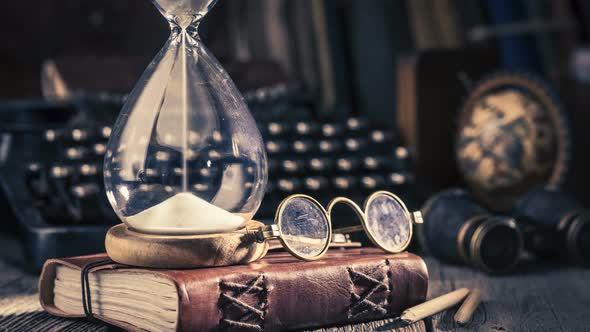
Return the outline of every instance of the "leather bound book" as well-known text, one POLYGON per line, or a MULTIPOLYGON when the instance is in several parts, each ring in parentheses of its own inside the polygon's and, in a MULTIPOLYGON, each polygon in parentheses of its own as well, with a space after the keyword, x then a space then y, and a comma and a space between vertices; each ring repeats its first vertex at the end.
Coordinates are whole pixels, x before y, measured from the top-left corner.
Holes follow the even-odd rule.
MULTIPOLYGON (((141 269, 113 264, 89 270, 89 282, 93 317, 103 321, 133 331, 210 331, 215 330, 258 331, 277 331, 349 324, 397 316, 405 309, 424 301, 427 292, 428 275, 425 263, 420 257, 409 253, 390 255, 376 249, 331 250, 320 260, 312 262, 300 261, 284 252, 272 252, 258 262, 247 265, 184 270, 141 269)), ((51 314, 64 317, 84 317, 80 279, 81 268, 90 263, 106 259, 105 253, 98 255, 48 260, 43 268, 39 285, 41 306, 51 314)))

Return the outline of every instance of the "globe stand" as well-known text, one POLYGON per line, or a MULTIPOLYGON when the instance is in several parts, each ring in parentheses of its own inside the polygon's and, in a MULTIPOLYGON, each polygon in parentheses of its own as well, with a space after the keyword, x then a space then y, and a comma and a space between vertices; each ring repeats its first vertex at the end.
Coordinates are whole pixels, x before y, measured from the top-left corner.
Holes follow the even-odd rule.
POLYGON ((113 226, 108 232, 105 239, 105 245, 107 253, 112 260, 119 263, 134 266, 153 268, 165 268, 174 269, 222 266, 251 263, 265 256, 268 250, 268 245, 266 241, 261 243, 257 242, 255 234, 246 232, 245 229, 265 227, 262 223, 255 221, 250 221, 245 227, 243 231, 224 233, 196 235, 158 235, 141 233, 131 230, 124 224, 113 226))

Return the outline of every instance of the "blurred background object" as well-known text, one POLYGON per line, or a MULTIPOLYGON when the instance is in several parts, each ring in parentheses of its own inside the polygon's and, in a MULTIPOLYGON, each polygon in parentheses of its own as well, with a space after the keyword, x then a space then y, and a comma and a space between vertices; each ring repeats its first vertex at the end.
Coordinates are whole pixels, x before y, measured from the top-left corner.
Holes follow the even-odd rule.
POLYGON ((512 72, 497 72, 489 75, 473 86, 462 106, 459 114, 455 152, 459 169, 466 183, 477 196, 492 210, 506 212, 510 211, 518 197, 535 187, 544 186, 555 188, 565 183, 571 160, 571 129, 561 101, 556 95, 554 89, 538 77, 531 74, 519 74, 512 72))
POLYGON ((430 254, 447 262, 459 264, 468 264, 490 273, 505 273, 510 271, 517 263, 521 256, 522 242, 521 232, 514 219, 508 216, 496 215, 486 209, 478 203, 476 198, 462 189, 448 189, 431 197, 422 208, 424 221, 419 230, 420 245, 430 254))
POLYGON ((542 258, 550 258, 562 261, 567 261, 575 263, 586 264, 590 263, 590 211, 586 209, 574 198, 566 193, 554 190, 546 190, 536 189, 521 197, 517 203, 514 212, 516 219, 523 230, 526 248, 531 252, 542 258))
MULTIPOLYGON (((415 210, 432 194, 448 187, 465 185, 465 170, 459 167, 454 151, 460 128, 458 117, 467 97, 477 88, 476 82, 497 70, 532 72, 561 95, 565 106, 559 110, 572 120, 571 129, 556 130, 571 136, 569 174, 558 182, 564 190, 571 191, 582 204, 590 205, 590 157, 584 152, 588 122, 588 45, 590 41, 590 6, 583 0, 257 0, 221 0, 201 26, 200 35, 242 91, 262 131, 270 161, 270 179, 265 200, 257 218, 264 220, 271 217, 280 199, 292 193, 308 193, 324 202, 338 193, 359 200, 369 192, 381 189, 396 192, 415 210)), ((101 175, 103 148, 123 100, 170 32, 166 23, 148 0, 88 0, 83 2, 68 0, 37 0, 26 2, 9 1, 0 15, 0 147, 2 194, 2 213, 9 216, 1 227, 22 235, 30 257, 39 265, 46 257, 96 251, 103 245, 97 240, 114 220, 105 202, 101 175), (66 239, 84 239, 92 227, 96 231, 94 245, 67 244, 66 239)), ((537 185, 557 184, 542 176, 534 178, 519 194, 537 185)), ((353 221, 337 218, 345 226, 353 221)), ((547 173, 555 173, 556 162, 547 173)))

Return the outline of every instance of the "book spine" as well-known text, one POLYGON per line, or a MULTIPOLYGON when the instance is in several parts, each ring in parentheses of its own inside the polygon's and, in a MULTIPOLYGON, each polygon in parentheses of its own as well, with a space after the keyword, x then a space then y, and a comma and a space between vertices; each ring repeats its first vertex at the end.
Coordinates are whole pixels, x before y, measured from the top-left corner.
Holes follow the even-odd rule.
POLYGON ((315 48, 317 54, 316 58, 318 62, 320 86, 320 112, 325 116, 336 116, 348 111, 350 104, 350 89, 349 85, 350 81, 346 56, 347 52, 344 32, 345 28, 345 23, 342 16, 343 6, 343 2, 336 0, 305 0, 311 2, 311 10, 315 48))
POLYGON ((482 26, 486 23, 483 10, 480 2, 471 0, 457 0, 457 8, 458 14, 463 30, 465 39, 470 39, 469 35, 472 29, 476 27, 482 26))
MULTIPOLYGON (((541 67, 535 47, 534 39, 531 35, 515 34, 498 38, 497 43, 501 53, 503 65, 506 69, 517 70, 524 70, 540 72, 541 67)), ((496 26, 511 23, 521 23, 527 20, 524 9, 520 0, 485 0, 486 7, 492 24, 496 26)))
MULTIPOLYGON (((551 72, 557 66, 556 56, 552 39, 552 31, 541 31, 536 33, 534 37, 538 53, 540 57, 541 64, 545 73, 551 72)), ((524 0, 529 19, 533 22, 548 22, 551 20, 550 9, 545 0, 524 0)))
POLYGON ((394 43, 397 37, 392 26, 393 13, 387 11, 386 0, 373 0, 371 1, 354 1, 349 5, 350 17, 350 37, 352 50, 352 63, 354 79, 354 92, 356 96, 356 106, 361 113, 367 115, 372 122, 395 128, 396 92, 396 62, 399 52, 394 43))
POLYGON ((422 260, 418 265, 415 258, 398 259, 352 263, 347 266, 318 266, 312 269, 304 269, 301 264, 292 264, 288 271, 283 270, 275 272, 268 270, 264 273, 249 272, 242 274, 234 274, 219 278, 212 274, 210 278, 203 278, 199 280, 188 280, 179 285, 180 313, 179 331, 203 331, 245 329, 255 331, 281 331, 289 329, 300 329, 324 326, 346 324, 395 316, 407 308, 423 301, 426 295, 428 282, 427 270, 422 260))
POLYGON ((275 62, 280 63, 282 68, 290 78, 294 75, 294 71, 291 48, 289 42, 290 38, 289 37, 287 24, 285 24, 287 0, 275 0, 273 1, 265 1, 260 4, 261 6, 260 10, 263 12, 263 24, 265 28, 268 48, 268 58, 272 59, 275 62))
POLYGON ((441 43, 437 41, 435 28, 432 16, 431 17, 432 11, 428 0, 407 0, 406 3, 409 10, 410 21, 415 43, 415 49, 420 50, 424 50, 439 47, 441 43))
MULTIPOLYGON (((553 51, 555 55, 557 68, 552 72, 549 73, 549 77, 554 79, 560 77, 565 76, 569 73, 570 67, 571 56, 578 43, 578 31, 574 22, 574 10, 572 2, 562 1, 551 1, 548 10, 552 13, 553 19, 564 23, 568 26, 564 30, 556 32, 552 34, 553 47, 554 47, 553 51)), ((590 3, 584 0, 587 11, 585 12, 590 16, 590 3)), ((584 23, 588 23, 587 19, 584 23)))
POLYGON ((287 11, 287 23, 289 27, 290 35, 294 38, 291 42, 294 52, 292 53, 295 68, 294 72, 297 78, 303 83, 305 88, 314 95, 318 95, 320 90, 318 73, 319 73, 317 54, 314 38, 313 27, 312 9, 310 1, 289 1, 287 11))
POLYGON ((442 46, 446 48, 458 48, 463 44, 462 37, 462 33, 460 25, 456 0, 438 0, 432 2, 433 7, 432 10, 439 38, 442 42, 442 46))

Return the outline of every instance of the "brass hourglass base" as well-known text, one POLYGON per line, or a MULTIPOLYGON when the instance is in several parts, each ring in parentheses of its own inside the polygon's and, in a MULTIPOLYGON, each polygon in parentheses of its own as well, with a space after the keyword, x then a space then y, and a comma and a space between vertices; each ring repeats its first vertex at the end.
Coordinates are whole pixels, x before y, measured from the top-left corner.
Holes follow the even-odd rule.
MULTIPOLYGON (((106 236, 105 245, 107 253, 112 260, 119 263, 133 266, 157 268, 189 268, 222 266, 251 263, 261 258, 268 252, 268 244, 264 242, 258 243, 254 234, 243 231, 237 231, 229 233, 224 233, 200 235, 157 235, 141 233, 131 230, 124 223, 111 227, 106 236)), ((249 229, 263 227, 262 223, 255 221, 250 221, 245 227, 249 229)))

